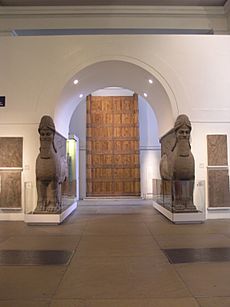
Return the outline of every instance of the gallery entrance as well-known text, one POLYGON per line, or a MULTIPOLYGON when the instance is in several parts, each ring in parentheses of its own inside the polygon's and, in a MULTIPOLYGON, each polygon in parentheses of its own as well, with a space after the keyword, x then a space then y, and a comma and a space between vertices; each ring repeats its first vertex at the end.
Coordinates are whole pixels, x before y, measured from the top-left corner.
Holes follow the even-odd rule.
POLYGON ((140 196, 140 168, 139 145, 139 132, 138 109, 138 94, 131 96, 87 96, 86 140, 86 179, 87 183, 86 192, 86 197, 105 197, 128 196, 140 196))
MULTIPOLYGON (((174 124, 170 100, 165 88, 155 75, 164 83, 159 74, 154 70, 143 68, 142 63, 136 64, 120 60, 108 60, 88 65, 76 73, 65 86, 60 96, 60 102, 56 109, 55 121, 60 132, 77 136, 79 140, 79 182, 80 200, 89 197, 95 197, 116 198, 121 196, 126 198, 133 197, 145 197, 148 193, 152 193, 152 178, 159 178, 159 172, 160 150, 159 137, 174 124), (120 125, 126 125, 122 121, 128 120, 126 106, 121 106, 122 110, 109 110, 107 105, 103 107, 104 116, 99 116, 95 110, 93 115, 87 117, 87 102, 88 98, 111 96, 115 97, 122 96, 133 96, 133 92, 138 94, 138 107, 136 107, 136 121, 131 124, 138 123, 138 129, 131 127, 120 126, 109 129, 108 125, 103 131, 96 124, 101 124, 103 119, 108 121, 109 117, 114 119, 120 117, 120 125), (111 162, 117 160, 118 165, 126 155, 126 163, 134 164, 129 170, 124 166, 115 168, 111 162), (139 144, 134 140, 127 140, 128 130, 137 132, 130 137, 139 137, 139 144), (120 131, 123 138, 118 143, 117 135, 108 136, 110 131, 120 131), (96 121, 91 128, 95 132, 90 131, 87 121, 91 117, 96 121), (97 142, 93 142, 88 133, 93 133, 98 137, 97 142), (99 154, 90 155, 90 146, 97 149, 99 154), (125 153, 125 147, 131 146, 132 153, 125 153), (133 173, 136 178, 133 183, 128 182, 133 173), (102 184, 101 178, 107 179, 102 184), (134 150, 139 150, 138 156, 134 150), (121 112, 125 115, 122 119, 121 112), (116 180, 117 175, 121 178, 116 180), (96 168, 91 167, 92 163, 96 168)), ((174 95, 169 94, 173 101, 174 95)), ((101 105, 94 108, 102 109, 101 105)), ((137 100, 137 95, 133 97, 137 100)))

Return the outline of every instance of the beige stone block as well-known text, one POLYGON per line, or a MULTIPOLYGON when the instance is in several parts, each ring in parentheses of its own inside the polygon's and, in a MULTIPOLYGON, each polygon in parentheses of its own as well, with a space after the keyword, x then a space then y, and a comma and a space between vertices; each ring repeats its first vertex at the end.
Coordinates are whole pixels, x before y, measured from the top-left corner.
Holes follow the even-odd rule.
POLYGON ((110 222, 104 221, 104 224, 99 221, 95 221, 95 222, 87 224, 85 229, 84 232, 85 235, 150 235, 150 233, 148 229, 144 223, 128 223, 124 221, 125 222, 110 222))
POLYGON ((11 299, 25 299, 29 300, 34 299, 45 299, 50 298, 54 295, 55 291, 61 280, 66 269, 66 266, 56 266, 52 267, 48 266, 39 266, 35 267, 21 266, 22 267, 16 266, 5 266, 0 268, 0 288, 1 298, 6 300, 11 299))
POLYGON ((80 239, 80 236, 68 236, 68 238, 65 236, 14 236, 0 243, 0 249, 11 250, 74 250, 76 247, 80 239))
POLYGON ((154 256, 156 261, 163 262, 167 262, 167 260, 163 253, 160 250, 158 245, 152 237, 153 236, 113 236, 109 237, 103 236, 83 236, 77 249, 77 256, 89 256, 94 257, 102 256, 100 257, 113 256, 154 256))
POLYGON ((180 234, 171 234, 155 235, 155 238, 161 248, 165 249, 176 248, 204 248, 223 247, 230 246, 230 238, 222 234, 186 234, 182 233, 180 234))
POLYGON ((198 298, 197 300, 200 306, 201 307, 229 307, 230 305, 230 296, 228 297, 216 297, 202 298, 198 298))
POLYGON ((177 271, 178 272, 188 288, 195 297, 229 296, 230 292, 230 287, 229 289, 230 281, 230 267, 229 262, 221 262, 213 263, 206 263, 180 264, 175 266, 177 271))
POLYGON ((85 299, 136 298, 172 298, 189 297, 190 293, 172 266, 168 264, 159 264, 153 257, 80 257, 71 262, 67 271, 56 293, 55 298, 58 299, 70 298, 85 299))
POLYGON ((0 307, 34 307, 49 307, 50 305, 50 301, 38 300, 0 300, 0 307))
POLYGON ((176 299, 171 298, 169 299, 135 299, 113 300, 101 300, 87 301, 86 306, 89 307, 199 307, 199 306, 195 299, 188 297, 184 298, 180 298, 176 299))

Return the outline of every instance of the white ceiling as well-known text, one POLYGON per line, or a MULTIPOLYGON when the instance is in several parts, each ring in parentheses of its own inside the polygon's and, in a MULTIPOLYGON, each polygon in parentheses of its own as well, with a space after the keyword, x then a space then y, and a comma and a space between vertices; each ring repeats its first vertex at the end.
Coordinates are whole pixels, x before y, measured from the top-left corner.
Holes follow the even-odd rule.
POLYGON ((183 6, 223 6, 228 0, 0 0, 0 6, 55 6, 84 5, 88 5, 92 6, 97 5, 148 5, 183 6))

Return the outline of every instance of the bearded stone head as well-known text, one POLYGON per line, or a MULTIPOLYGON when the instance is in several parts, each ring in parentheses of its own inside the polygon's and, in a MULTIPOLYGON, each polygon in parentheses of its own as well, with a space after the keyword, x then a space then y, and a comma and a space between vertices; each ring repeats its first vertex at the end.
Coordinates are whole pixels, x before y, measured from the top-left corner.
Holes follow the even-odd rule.
POLYGON ((51 146, 52 146, 55 152, 56 152, 55 144, 54 143, 55 127, 53 120, 50 116, 46 115, 44 115, 41 119, 39 126, 38 131, 40 135, 40 142, 41 144, 40 151, 42 155, 43 156, 47 158, 51 155, 49 154, 51 146))
POLYGON ((174 127, 174 129, 176 136, 177 140, 189 140, 190 136, 190 133, 192 128, 191 123, 187 115, 183 114, 182 114, 177 117, 174 127))

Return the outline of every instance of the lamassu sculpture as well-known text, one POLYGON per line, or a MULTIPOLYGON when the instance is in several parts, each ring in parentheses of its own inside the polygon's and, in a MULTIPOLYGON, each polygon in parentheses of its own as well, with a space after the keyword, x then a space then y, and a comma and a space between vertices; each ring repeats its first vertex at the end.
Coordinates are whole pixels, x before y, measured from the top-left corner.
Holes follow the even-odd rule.
POLYGON ((37 202, 37 206, 34 212, 37 213, 60 213, 61 209, 62 202, 61 197, 61 183, 66 179, 67 175, 67 163, 65 158, 60 157, 55 146, 54 141, 54 137, 56 132, 54 123, 51 117, 46 115, 41 118, 38 131, 40 135, 40 152, 37 158, 36 163, 36 177, 37 195, 38 197, 37 202))
POLYGON ((163 149, 162 156, 160 164, 160 173, 164 185, 164 181, 170 181, 171 186, 172 200, 172 211, 176 212, 191 211, 197 211, 197 210, 193 203, 193 196, 195 173, 195 164, 193 155, 191 151, 190 141, 191 123, 187 115, 182 114, 177 117, 174 127, 166 136, 161 139, 163 149))

